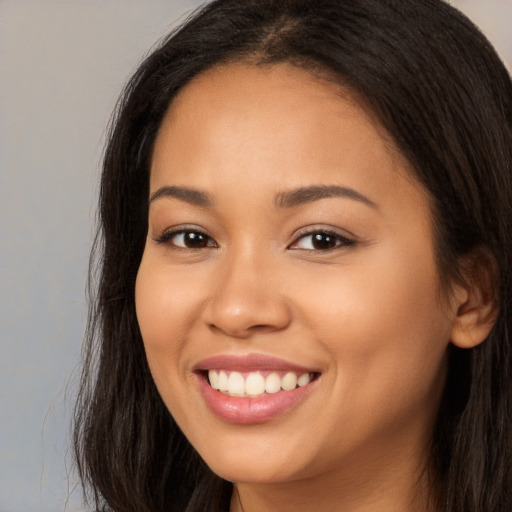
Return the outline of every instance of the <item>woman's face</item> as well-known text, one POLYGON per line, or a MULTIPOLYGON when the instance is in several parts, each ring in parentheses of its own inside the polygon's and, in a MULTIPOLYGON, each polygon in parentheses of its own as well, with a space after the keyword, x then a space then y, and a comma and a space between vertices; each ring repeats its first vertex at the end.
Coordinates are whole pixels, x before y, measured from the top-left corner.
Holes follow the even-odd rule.
POLYGON ((354 471, 379 472, 383 466, 412 470, 421 462, 444 383, 445 355, 456 311, 449 296, 443 298, 434 257, 432 221, 426 194, 410 173, 405 162, 378 124, 345 92, 291 66, 257 67, 239 64, 213 69, 199 76, 182 90, 168 111, 157 138, 151 170, 148 236, 136 284, 137 313, 151 372, 163 400, 188 439, 211 468, 222 477, 235 482, 283 482, 354 471))

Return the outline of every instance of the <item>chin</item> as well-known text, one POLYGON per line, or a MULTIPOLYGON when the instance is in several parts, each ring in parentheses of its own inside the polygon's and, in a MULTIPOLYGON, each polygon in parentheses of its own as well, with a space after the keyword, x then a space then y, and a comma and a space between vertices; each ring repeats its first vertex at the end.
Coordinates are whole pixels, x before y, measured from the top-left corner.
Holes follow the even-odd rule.
POLYGON ((268 464, 264 464, 260 460, 256 463, 245 461, 240 461, 231 463, 217 463, 209 466, 213 472, 225 480, 235 483, 268 484, 277 483, 293 480, 293 476, 286 471, 278 464, 275 467, 268 464))
POLYGON ((220 451, 215 449, 215 453, 199 453, 213 472, 222 478, 232 482, 261 484, 276 483, 293 480, 301 472, 301 465, 294 453, 290 457, 276 449, 269 450, 259 449, 254 442, 249 450, 243 450, 231 445, 220 451))

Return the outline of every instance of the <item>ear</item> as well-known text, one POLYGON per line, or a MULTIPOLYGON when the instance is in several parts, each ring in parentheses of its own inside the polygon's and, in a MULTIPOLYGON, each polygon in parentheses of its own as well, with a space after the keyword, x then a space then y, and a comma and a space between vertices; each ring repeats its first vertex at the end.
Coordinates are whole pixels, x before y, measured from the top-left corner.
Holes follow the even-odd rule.
POLYGON ((455 286, 456 290, 453 296, 456 302, 456 315, 451 334, 451 343, 460 348, 472 348, 483 342, 491 331, 496 321, 499 311, 496 285, 498 272, 496 262, 492 254, 486 249, 478 249, 468 256, 464 257, 460 267, 464 278, 464 284, 455 286))

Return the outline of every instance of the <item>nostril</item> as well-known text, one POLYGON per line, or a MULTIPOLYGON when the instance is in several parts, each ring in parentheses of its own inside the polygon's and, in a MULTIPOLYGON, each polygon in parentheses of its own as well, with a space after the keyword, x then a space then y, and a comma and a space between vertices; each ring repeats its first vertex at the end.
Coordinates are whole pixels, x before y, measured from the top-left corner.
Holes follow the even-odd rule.
POLYGON ((237 338, 246 338, 258 333, 269 333, 281 330, 289 325, 291 320, 291 314, 286 300, 275 288, 270 288, 261 282, 263 278, 247 278, 247 269, 241 278, 240 273, 233 270, 231 275, 226 277, 216 292, 212 294, 205 306, 202 316, 204 322, 213 331, 237 338), (239 280, 234 279, 238 274, 239 280))

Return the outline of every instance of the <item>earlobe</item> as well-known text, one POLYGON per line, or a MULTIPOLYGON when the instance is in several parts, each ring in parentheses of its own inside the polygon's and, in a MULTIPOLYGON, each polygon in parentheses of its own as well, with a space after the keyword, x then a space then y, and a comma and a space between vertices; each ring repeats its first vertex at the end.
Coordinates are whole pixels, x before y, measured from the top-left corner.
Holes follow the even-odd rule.
POLYGON ((466 259, 466 284, 464 288, 464 293, 459 293, 459 301, 451 335, 451 343, 460 348, 472 348, 483 342, 490 333, 496 321, 499 311, 499 306, 495 287, 496 279, 496 264, 493 257, 486 252, 480 251, 478 255, 473 254, 468 264, 466 259))

